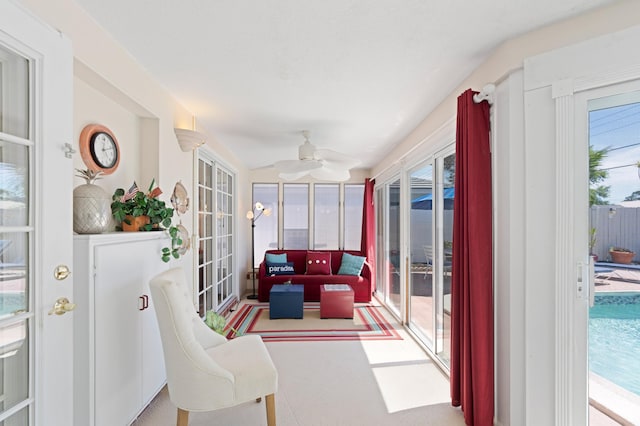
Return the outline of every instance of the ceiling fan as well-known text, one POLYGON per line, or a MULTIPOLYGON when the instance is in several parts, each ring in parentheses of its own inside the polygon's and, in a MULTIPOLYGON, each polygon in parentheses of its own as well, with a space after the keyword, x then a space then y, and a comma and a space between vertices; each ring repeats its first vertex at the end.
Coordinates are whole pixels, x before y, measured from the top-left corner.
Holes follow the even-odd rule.
POLYGON ((284 160, 274 163, 273 167, 280 172, 279 177, 285 180, 296 180, 306 175, 310 175, 315 178, 320 180, 337 181, 344 181, 350 178, 350 169, 358 165, 360 161, 349 158, 344 154, 328 149, 319 149, 309 141, 309 131, 304 130, 302 133, 305 139, 304 143, 298 148, 299 160, 284 160))

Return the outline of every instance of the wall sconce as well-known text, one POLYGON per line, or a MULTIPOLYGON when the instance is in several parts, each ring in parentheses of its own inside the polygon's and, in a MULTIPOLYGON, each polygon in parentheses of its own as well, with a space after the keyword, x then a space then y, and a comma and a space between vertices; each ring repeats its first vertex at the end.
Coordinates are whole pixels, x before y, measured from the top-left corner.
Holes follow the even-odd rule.
POLYGON ((177 137, 181 150, 185 152, 193 151, 194 150, 206 143, 206 139, 205 135, 194 130, 182 129, 175 128, 174 131, 177 137))
POLYGON ((615 216, 616 212, 617 212, 615 208, 611 207, 610 207, 608 212, 608 216, 610 220, 611 219, 615 216))

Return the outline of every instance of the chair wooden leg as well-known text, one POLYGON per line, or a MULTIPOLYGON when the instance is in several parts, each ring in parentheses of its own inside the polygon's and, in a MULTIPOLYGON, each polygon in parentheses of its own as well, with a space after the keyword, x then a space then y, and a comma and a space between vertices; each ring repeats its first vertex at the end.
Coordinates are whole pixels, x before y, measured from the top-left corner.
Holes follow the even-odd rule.
POLYGON ((276 426, 275 400, 274 394, 270 394, 265 397, 265 398, 267 417, 267 425, 270 426, 276 426))
POLYGON ((188 420, 189 412, 185 410, 178 408, 177 419, 177 426, 188 426, 188 420))

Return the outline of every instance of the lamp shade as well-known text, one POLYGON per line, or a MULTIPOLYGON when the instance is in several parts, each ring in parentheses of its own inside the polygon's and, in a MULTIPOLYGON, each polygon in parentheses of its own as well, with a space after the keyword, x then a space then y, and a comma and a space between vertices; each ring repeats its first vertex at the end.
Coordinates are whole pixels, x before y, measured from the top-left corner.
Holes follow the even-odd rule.
POLYGON ((177 137, 180 147, 182 151, 187 152, 194 150, 206 143, 206 138, 204 134, 197 132, 193 130, 185 129, 179 129, 175 128, 174 131, 177 137))

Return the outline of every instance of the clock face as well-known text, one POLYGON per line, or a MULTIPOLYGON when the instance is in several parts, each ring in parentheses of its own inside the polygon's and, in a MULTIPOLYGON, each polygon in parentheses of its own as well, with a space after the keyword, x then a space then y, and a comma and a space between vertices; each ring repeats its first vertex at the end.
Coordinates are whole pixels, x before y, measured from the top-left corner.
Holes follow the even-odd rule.
POLYGON ((117 163, 118 155, 116 145, 113 139, 108 133, 102 132, 98 132, 93 135, 90 144, 90 150, 93 160, 100 166, 104 168, 111 168, 117 163))
POLYGON ((95 171, 101 171, 106 175, 113 173, 118 167, 120 160, 119 146, 115 136, 107 127, 97 124, 91 124, 84 127, 80 135, 79 146, 82 159, 88 168, 95 171))

